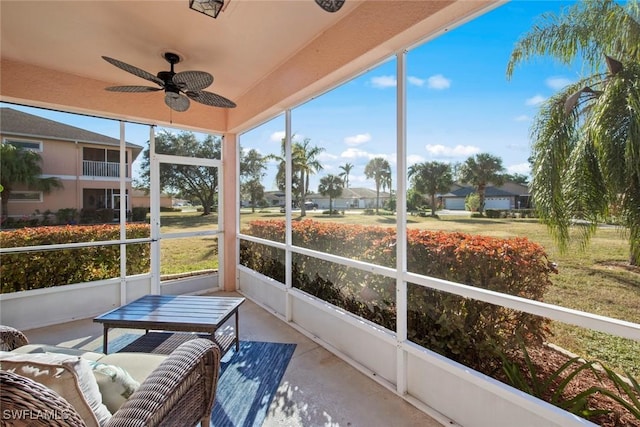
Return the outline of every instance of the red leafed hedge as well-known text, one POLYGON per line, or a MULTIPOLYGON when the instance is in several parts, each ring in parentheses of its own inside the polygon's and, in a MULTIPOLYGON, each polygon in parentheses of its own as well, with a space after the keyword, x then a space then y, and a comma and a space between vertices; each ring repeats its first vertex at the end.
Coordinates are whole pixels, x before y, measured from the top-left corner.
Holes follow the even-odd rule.
MULTIPOLYGON (((87 247, 68 249, 3 254, 0 266, 1 290, 5 293, 99 280, 120 276, 120 245, 116 245, 87 247)), ((99 241, 120 240, 120 225, 95 225, 77 226, 76 225, 26 228, 0 232, 0 244, 3 248, 99 241)), ((150 263, 149 244, 129 244, 126 249, 127 255, 127 274, 138 274, 148 272, 150 263)), ((149 224, 127 224, 126 229, 127 238, 141 238, 149 236, 149 224)))
MULTIPOLYGON (((459 233, 408 230, 407 240, 408 272, 420 274, 535 300, 542 300, 545 292, 551 284, 550 276, 555 270, 542 247, 524 238, 505 239, 459 233)), ((518 334, 529 340, 542 341, 548 333, 547 320, 536 316, 409 283, 408 288, 408 333, 411 340, 453 359, 485 371, 494 368, 500 349, 518 348, 518 334)), ((395 280, 310 257, 293 254, 293 286, 310 293, 395 331, 395 280)), ((292 223, 292 239, 294 245, 394 268, 396 264, 396 229, 371 226, 346 225, 305 220, 292 223)), ((273 278, 282 280, 284 268, 284 252, 264 245, 242 242, 241 263, 273 278), (276 274, 268 269, 279 269, 276 274)), ((251 235, 277 241, 284 241, 284 221, 253 221, 246 232, 251 235)))

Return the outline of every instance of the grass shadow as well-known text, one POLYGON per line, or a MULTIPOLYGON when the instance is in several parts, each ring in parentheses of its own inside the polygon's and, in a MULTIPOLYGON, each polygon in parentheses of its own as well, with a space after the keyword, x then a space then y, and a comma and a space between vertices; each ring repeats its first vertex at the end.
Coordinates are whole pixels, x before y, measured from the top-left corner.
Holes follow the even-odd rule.
POLYGON ((594 266, 587 266, 583 267, 588 271, 590 275, 599 275, 608 281, 620 283, 636 292, 640 293, 640 267, 634 267, 629 264, 625 265, 623 264, 607 261, 594 263, 594 266), (628 273, 620 274, 620 270, 626 271, 628 273))
POLYGON ((452 222, 463 224, 492 224, 509 225, 509 224, 499 220, 495 220, 483 218, 450 218, 442 219, 444 218, 439 218, 441 221, 452 222))

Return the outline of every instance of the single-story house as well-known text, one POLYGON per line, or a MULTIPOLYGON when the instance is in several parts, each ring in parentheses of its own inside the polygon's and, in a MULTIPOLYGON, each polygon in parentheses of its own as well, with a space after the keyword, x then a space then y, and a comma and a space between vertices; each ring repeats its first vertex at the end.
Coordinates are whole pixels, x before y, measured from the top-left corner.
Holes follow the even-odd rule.
MULTIPOLYGON (((367 188, 344 188, 342 192, 341 196, 332 200, 334 209, 375 209, 376 205, 376 190, 367 188)), ((306 200, 316 203, 319 209, 329 209, 329 197, 319 194, 311 194, 306 196, 306 200)), ((379 192, 379 206, 381 209, 391 197, 390 192, 379 192)))
MULTIPOLYGON (((531 208, 531 197, 529 189, 526 185, 519 184, 512 182, 508 182, 500 186, 496 186, 488 185, 485 190, 485 204, 484 209, 490 209, 507 210, 531 208)), ((465 202, 466 198, 469 194, 477 192, 476 188, 472 186, 463 186, 455 183, 450 192, 438 196, 444 209, 455 210, 465 210, 465 202)))

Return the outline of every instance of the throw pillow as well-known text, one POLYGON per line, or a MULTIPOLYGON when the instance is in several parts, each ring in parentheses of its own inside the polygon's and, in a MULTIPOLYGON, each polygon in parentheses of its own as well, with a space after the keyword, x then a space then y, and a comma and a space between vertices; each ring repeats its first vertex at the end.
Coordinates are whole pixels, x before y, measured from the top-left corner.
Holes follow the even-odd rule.
POLYGON ((115 413, 126 400, 137 390, 140 385, 126 370, 120 367, 99 362, 91 361, 89 363, 92 369, 102 396, 102 401, 111 413, 115 413))
POLYGON ((111 414, 102 401, 102 397, 88 361, 77 356, 47 353, 17 354, 6 352, 0 352, 0 368, 29 378, 55 391, 71 404, 88 426, 102 426, 111 418, 111 414))

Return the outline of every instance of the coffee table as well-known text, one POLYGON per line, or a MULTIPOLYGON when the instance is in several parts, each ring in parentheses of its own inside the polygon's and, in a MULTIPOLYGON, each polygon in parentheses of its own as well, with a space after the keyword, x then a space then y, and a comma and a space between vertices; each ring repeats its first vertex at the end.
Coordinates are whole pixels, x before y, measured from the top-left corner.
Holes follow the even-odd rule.
MULTIPOLYGON (((246 299, 241 297, 185 296, 161 295, 147 295, 95 318, 93 322, 102 323, 104 328, 103 339, 103 351, 106 355, 108 351, 108 333, 110 328, 144 329, 147 333, 137 340, 139 351, 144 351, 145 342, 152 343, 151 337, 159 334, 150 334, 149 330, 196 333, 203 333, 220 346, 223 354, 234 344, 239 351, 238 318, 238 308, 246 299), (220 327, 235 314, 235 333, 216 333, 220 327)), ((173 340, 176 343, 199 336, 191 334, 174 334, 185 336, 182 340, 173 340)), ((173 349, 165 349, 161 353, 167 353, 173 349)))

